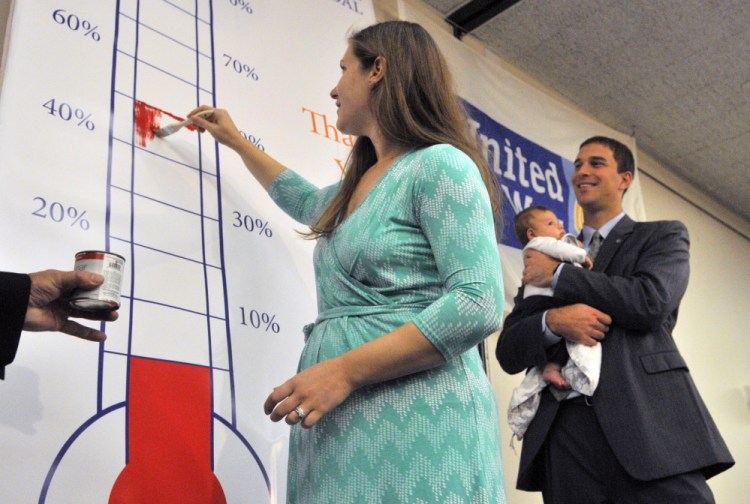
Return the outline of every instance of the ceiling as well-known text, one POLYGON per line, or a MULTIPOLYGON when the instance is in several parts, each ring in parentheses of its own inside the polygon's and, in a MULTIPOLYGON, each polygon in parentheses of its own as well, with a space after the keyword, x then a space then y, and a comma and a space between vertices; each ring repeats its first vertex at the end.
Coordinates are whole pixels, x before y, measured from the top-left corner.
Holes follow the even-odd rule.
MULTIPOLYGON (((624 133, 635 134, 637 146, 671 171, 746 220, 750 222, 750 0, 521 0, 470 32, 491 51, 609 126, 624 133)), ((446 17, 470 2, 466 0, 423 0, 446 17)), ((494 5, 501 2, 474 2, 494 5)))

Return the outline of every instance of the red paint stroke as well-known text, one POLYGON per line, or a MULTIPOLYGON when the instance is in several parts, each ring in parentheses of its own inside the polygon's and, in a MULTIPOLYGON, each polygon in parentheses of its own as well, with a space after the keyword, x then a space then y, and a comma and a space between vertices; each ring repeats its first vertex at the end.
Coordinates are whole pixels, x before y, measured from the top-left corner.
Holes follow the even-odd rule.
MULTIPOLYGON (((161 128, 161 119, 163 115, 169 116, 177 122, 183 121, 185 118, 171 113, 153 106, 141 101, 135 100, 134 113, 134 117, 137 140, 139 145, 144 147, 155 138, 154 131, 161 128)), ((195 125, 190 124, 184 127, 192 131, 198 130, 195 125)))
POLYGON ((193 503, 212 504, 227 504, 224 492, 211 467, 212 414, 210 369, 202 366, 131 357, 128 402, 128 463, 118 477, 110 493, 109 504, 193 503))

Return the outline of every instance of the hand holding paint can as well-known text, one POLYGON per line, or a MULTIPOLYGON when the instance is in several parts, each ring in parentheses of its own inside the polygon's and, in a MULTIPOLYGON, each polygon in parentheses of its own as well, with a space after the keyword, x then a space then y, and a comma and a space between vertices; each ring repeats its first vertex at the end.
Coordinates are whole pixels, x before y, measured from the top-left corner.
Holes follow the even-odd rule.
POLYGON ((91 250, 76 253, 74 270, 88 271, 100 274, 104 277, 104 281, 98 288, 91 290, 82 290, 78 289, 73 292, 70 301, 70 306, 79 310, 93 312, 106 312, 117 310, 120 306, 120 295, 125 262, 124 257, 111 252, 91 250))

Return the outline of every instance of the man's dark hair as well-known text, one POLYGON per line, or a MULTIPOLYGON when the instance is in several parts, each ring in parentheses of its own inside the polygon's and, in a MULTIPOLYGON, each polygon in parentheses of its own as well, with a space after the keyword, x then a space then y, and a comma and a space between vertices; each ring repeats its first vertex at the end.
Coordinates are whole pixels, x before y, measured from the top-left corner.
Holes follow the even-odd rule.
POLYGON ((618 173, 629 172, 635 177, 635 166, 633 154, 627 146, 620 142, 614 139, 602 136, 594 136, 584 141, 579 148, 583 147, 590 144, 596 144, 603 145, 610 148, 613 152, 613 156, 618 166, 618 173))

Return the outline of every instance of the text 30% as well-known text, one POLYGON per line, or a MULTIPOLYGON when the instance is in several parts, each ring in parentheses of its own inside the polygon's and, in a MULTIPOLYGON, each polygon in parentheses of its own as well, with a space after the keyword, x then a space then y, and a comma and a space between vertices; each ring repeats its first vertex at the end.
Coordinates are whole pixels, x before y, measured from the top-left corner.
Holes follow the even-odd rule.
POLYGON ((233 212, 234 218, 233 227, 238 228, 243 228, 250 232, 257 232, 259 236, 264 236, 269 238, 273 236, 272 230, 268 226, 268 221, 264 221, 259 218, 254 218, 249 215, 243 215, 239 212, 235 211, 233 212))
POLYGON ((259 330, 263 325, 263 330, 267 332, 280 333, 280 327, 279 323, 275 322, 275 316, 264 312, 259 312, 254 309, 248 309, 247 312, 245 307, 240 307, 241 313, 241 325, 249 325, 259 330))
POLYGON ((234 6, 238 7, 244 12, 251 14, 253 13, 253 10, 250 5, 246 0, 229 0, 229 3, 234 6))
POLYGON ((64 102, 56 103, 56 99, 53 98, 44 103, 43 107, 48 110, 49 115, 57 116, 66 121, 74 120, 77 124, 77 126, 83 126, 90 131, 95 130, 95 125, 91 117, 91 113, 87 114, 80 108, 74 108, 70 105, 64 102))
POLYGON ((76 14, 70 13, 66 15, 66 9, 57 9, 52 13, 53 20, 60 25, 66 25, 73 31, 77 31, 82 28, 85 37, 89 37, 93 40, 98 42, 101 38, 100 34, 97 32, 98 26, 94 26, 87 20, 80 19, 76 14))
POLYGON ((88 230, 90 227, 90 222, 83 217, 87 214, 85 210, 81 212, 76 208, 72 206, 67 207, 58 202, 54 202, 48 203, 45 198, 37 196, 32 199, 37 202, 37 207, 31 214, 43 218, 48 218, 55 222, 60 223, 67 219, 70 223, 70 227, 77 226, 83 230, 88 230))
POLYGON ((255 72, 255 68, 250 68, 250 66, 244 63, 225 53, 224 52, 223 57, 227 59, 225 64, 225 68, 231 66, 237 74, 245 74, 245 77, 251 78, 255 81, 259 81, 259 75, 255 72))

